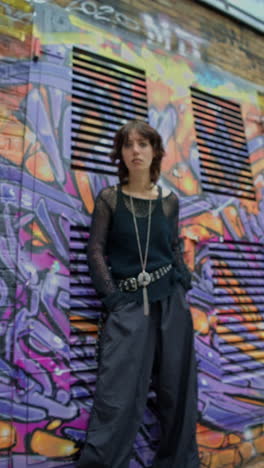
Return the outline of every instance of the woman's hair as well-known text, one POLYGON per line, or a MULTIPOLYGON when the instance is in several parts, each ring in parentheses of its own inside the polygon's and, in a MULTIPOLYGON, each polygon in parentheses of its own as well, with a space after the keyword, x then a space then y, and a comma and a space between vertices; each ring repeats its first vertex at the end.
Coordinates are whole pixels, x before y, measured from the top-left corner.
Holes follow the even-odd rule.
POLYGON ((165 153, 161 137, 157 131, 144 121, 138 120, 132 120, 120 128, 115 135, 113 143, 113 149, 110 154, 111 159, 118 167, 118 174, 121 184, 126 183, 128 180, 129 173, 122 157, 122 146, 127 143, 131 132, 133 130, 137 131, 138 133, 149 141, 153 149, 154 156, 150 168, 150 176, 151 182, 156 183, 159 177, 161 168, 161 161, 165 153))

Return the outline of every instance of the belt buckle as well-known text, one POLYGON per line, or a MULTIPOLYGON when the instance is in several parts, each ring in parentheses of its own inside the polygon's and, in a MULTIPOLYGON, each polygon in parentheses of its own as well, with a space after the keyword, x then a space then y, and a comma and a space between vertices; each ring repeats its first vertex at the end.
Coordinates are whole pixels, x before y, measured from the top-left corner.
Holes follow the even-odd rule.
POLYGON ((134 277, 130 277, 132 278, 127 278, 124 282, 124 289, 127 291, 133 292, 137 290, 138 288, 137 279, 134 277))

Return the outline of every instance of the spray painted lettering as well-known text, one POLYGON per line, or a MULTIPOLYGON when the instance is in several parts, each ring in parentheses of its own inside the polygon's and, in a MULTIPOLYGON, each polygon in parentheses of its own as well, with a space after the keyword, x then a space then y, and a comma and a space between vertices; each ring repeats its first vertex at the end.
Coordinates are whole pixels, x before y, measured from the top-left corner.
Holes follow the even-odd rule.
POLYGON ((74 16, 94 24, 102 23, 106 29, 112 32, 113 29, 121 35, 125 34, 124 40, 130 37, 133 42, 139 40, 147 41, 148 46, 161 48, 167 51, 195 59, 202 59, 203 51, 208 42, 207 40, 190 33, 163 15, 153 15, 144 12, 140 14, 130 8, 128 14, 120 9, 108 4, 100 5, 98 1, 89 1, 73 0, 64 10, 55 5, 47 7, 34 0, 36 4, 38 25, 41 30, 47 32, 63 32, 73 30, 77 31, 80 27, 75 21, 74 16))

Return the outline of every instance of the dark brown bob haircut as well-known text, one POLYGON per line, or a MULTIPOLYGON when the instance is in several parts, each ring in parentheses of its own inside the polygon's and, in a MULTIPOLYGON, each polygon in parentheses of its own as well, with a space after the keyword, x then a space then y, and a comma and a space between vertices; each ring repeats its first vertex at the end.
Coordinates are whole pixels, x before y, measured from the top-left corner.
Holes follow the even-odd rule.
POLYGON ((152 163, 150 167, 150 178, 152 183, 156 183, 159 177, 161 168, 161 161, 165 153, 161 137, 158 132, 147 123, 140 120, 131 120, 120 128, 115 135, 113 143, 113 149, 110 154, 110 157, 114 164, 116 164, 118 168, 118 174, 121 185, 128 182, 129 173, 122 157, 122 146, 127 143, 131 132, 133 130, 137 131, 140 135, 148 140, 153 148, 154 155, 152 163))

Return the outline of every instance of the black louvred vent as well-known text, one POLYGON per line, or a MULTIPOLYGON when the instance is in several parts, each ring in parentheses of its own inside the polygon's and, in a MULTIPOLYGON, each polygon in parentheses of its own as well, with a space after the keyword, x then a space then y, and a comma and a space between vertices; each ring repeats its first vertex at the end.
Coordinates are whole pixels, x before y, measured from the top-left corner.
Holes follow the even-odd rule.
POLYGON ((117 129, 128 121, 134 119, 147 120, 148 115, 145 72, 133 66, 91 53, 78 47, 73 47, 72 84, 72 156, 71 165, 72 169, 84 170, 95 173, 102 173, 106 175, 116 175, 116 167, 111 161, 108 155, 112 146, 112 139, 117 129))
POLYGON ((252 200, 256 200, 248 151, 240 105, 231 101, 208 94, 192 87, 191 90, 191 97, 195 126, 197 143, 199 151, 202 189, 207 192, 252 200))
MULTIPOLYGON (((148 115, 145 72, 135 67, 94 54, 78 47, 73 47, 72 85, 71 169, 77 174, 81 171, 84 175, 88 177, 92 187, 98 191, 101 179, 105 185, 108 176, 115 176, 117 170, 108 155, 112 145, 112 139, 117 129, 126 122, 135 118, 147 121, 148 115)), ((70 311, 69 316, 71 324, 70 347, 71 369, 71 385, 72 395, 78 404, 86 409, 90 407, 92 403, 95 386, 97 367, 96 354, 96 344, 98 329, 98 322, 102 314, 102 304, 98 297, 91 280, 88 266, 86 250, 89 236, 89 225, 71 225, 70 238, 70 311)))
POLYGON ((214 288, 214 303, 217 320, 217 332, 222 369, 224 378, 228 380, 243 379, 252 375, 264 375, 264 246, 260 244, 231 242, 210 243, 210 257, 214 288))
POLYGON ((92 285, 88 268, 86 251, 90 228, 86 227, 80 226, 71 226, 70 239, 70 321, 71 325, 70 346, 70 354, 73 385, 72 390, 73 394, 79 401, 84 399, 87 406, 87 399, 92 402, 92 398, 96 376, 97 364, 95 357, 95 347, 97 335, 97 325, 101 309, 101 304, 92 285), (79 381, 86 381, 86 389, 74 385, 79 381))

